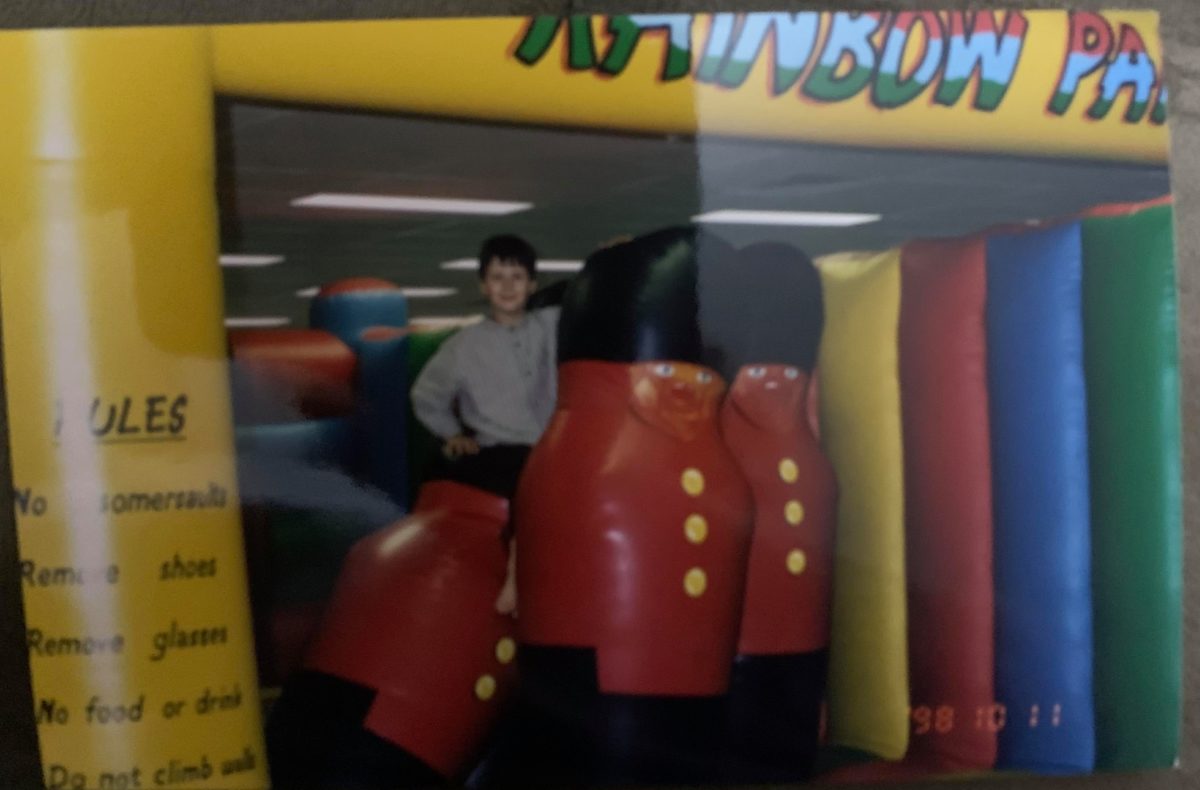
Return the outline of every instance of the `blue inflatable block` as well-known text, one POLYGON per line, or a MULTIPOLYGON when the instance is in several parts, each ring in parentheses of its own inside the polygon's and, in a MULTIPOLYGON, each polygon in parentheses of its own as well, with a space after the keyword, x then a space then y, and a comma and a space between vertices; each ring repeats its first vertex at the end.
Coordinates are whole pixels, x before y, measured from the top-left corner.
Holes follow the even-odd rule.
MULTIPOLYGON (((364 463, 356 443, 358 425, 348 417, 240 427, 235 430, 240 495, 243 504, 264 506, 273 512, 284 510, 334 512, 347 525, 383 526, 405 513, 390 497, 363 485, 360 469, 364 463)), ((361 534, 362 529, 354 527, 355 534, 361 534)))
POLYGON ((349 467, 353 461, 352 428, 349 419, 341 418, 320 419, 284 423, 243 426, 236 427, 235 438, 239 462, 243 459, 259 462, 266 459, 297 461, 316 467, 349 467))
POLYGON ((347 291, 315 297, 310 306, 310 324, 312 328, 328 331, 358 351, 361 340, 360 335, 364 329, 378 326, 400 328, 408 325, 407 299, 398 288, 381 288, 347 291))
POLYGON ((408 339, 405 335, 396 337, 361 339, 356 347, 359 353, 358 382, 359 399, 356 423, 361 451, 360 470, 366 481, 386 494, 403 510, 408 510, 409 487, 408 474, 409 466, 407 428, 409 408, 409 390, 407 348, 408 339))
POLYGON ((1089 471, 1081 303, 1082 241, 1080 224, 1074 223, 1034 232, 994 237, 988 241, 988 365, 995 519, 994 568, 996 591, 996 694, 1003 708, 978 719, 1000 728, 998 768, 1051 773, 1081 773, 1093 770, 1095 751, 1090 546, 1089 471))

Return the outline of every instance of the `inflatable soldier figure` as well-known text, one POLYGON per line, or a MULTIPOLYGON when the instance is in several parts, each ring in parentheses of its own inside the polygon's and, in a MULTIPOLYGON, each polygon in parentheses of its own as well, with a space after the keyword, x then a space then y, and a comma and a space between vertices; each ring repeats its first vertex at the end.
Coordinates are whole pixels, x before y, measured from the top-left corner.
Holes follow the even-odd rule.
POLYGON ((270 717, 266 734, 274 786, 292 788, 388 788, 437 786, 465 778, 515 683, 514 618, 496 613, 496 599, 506 577, 510 475, 500 466, 471 461, 450 467, 456 478, 432 480, 423 485, 411 515, 355 544, 345 562, 319 634, 306 657, 303 671, 287 684, 270 717))
POLYGON ((736 644, 751 524, 748 489, 718 430, 717 414, 725 386, 716 372, 702 364, 697 295, 698 270, 711 259, 732 256, 731 248, 690 228, 659 232, 595 252, 565 294, 559 334, 559 403, 545 434, 530 456, 515 499, 522 719, 526 784, 702 782, 714 777, 723 705, 736 644))
POLYGON ((733 381, 719 415, 722 434, 753 492, 754 530, 728 714, 726 781, 747 782, 795 781, 810 775, 818 742, 830 621, 832 551, 835 525, 836 484, 832 467, 824 456, 810 424, 807 397, 823 325, 820 276, 806 255, 784 244, 763 243, 744 248, 733 266, 705 268, 701 282, 702 326, 709 359, 733 381))

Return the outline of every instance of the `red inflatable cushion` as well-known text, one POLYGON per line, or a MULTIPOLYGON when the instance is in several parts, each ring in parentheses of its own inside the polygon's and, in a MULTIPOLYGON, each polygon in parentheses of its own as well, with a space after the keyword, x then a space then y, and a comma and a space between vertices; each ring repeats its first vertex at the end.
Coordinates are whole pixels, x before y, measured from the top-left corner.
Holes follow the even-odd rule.
POLYGON ((356 367, 356 356, 350 348, 333 334, 319 330, 301 329, 256 329, 229 332, 229 343, 234 364, 235 414, 241 424, 251 424, 293 420, 301 416, 315 419, 350 414, 354 405, 353 383, 356 367))

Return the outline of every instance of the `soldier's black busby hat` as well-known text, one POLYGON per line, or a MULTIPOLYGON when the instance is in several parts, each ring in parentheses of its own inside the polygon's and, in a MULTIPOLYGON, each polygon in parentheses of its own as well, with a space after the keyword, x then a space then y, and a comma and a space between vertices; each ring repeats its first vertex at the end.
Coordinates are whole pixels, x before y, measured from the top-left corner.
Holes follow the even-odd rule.
POLYGON ((791 364, 809 372, 814 366, 824 322, 823 304, 820 277, 810 258, 800 250, 784 243, 760 242, 743 248, 732 260, 715 262, 700 272, 700 310, 706 362, 729 380, 746 364, 791 364))
POLYGON ((702 363, 702 346, 699 322, 699 271, 715 260, 731 259, 735 253, 727 244, 697 228, 684 227, 661 230, 593 253, 578 276, 571 283, 564 297, 558 335, 559 362, 582 359, 627 362, 666 360, 702 363))

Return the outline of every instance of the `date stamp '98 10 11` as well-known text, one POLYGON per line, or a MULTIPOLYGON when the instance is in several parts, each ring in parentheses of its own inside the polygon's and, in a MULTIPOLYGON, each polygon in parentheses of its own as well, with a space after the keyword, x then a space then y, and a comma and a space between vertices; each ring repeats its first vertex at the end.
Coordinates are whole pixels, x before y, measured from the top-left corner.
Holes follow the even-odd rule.
MULTIPOLYGON (((1062 705, 1057 703, 1045 706, 1036 703, 1020 709, 1008 707, 1000 702, 989 705, 976 706, 973 711, 973 718, 969 718, 970 724, 976 730, 998 733, 1007 727, 1024 725, 1031 729, 1042 727, 1054 728, 1060 726, 1062 719, 1062 705)), ((958 709, 950 705, 922 705, 909 708, 913 735, 947 734, 963 724, 958 709)))

